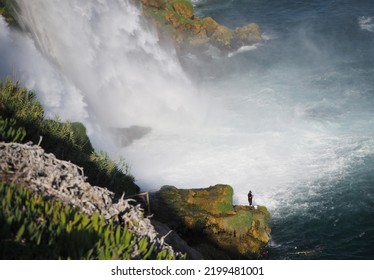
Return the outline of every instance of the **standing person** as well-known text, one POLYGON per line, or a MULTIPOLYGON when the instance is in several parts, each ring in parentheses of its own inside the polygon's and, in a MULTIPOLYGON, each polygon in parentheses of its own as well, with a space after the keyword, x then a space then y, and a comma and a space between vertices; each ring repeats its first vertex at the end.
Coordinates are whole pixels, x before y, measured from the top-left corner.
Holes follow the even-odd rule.
POLYGON ((252 200, 254 195, 252 194, 251 189, 248 194, 248 198, 249 206, 252 206, 252 200))

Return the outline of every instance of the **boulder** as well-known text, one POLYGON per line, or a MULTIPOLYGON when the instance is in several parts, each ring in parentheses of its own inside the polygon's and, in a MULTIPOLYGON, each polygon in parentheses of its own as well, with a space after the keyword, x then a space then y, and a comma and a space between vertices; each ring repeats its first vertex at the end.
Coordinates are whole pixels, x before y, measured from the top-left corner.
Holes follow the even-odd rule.
POLYGON ((218 25, 213 33, 210 38, 212 44, 219 48, 220 49, 231 49, 233 37, 233 32, 228 28, 222 25, 218 25))
POLYGON ((239 46, 248 45, 249 45, 261 42, 263 39, 261 35, 260 27, 255 23, 251 23, 247 25, 244 25, 246 26, 236 28, 234 34, 234 39, 239 46))
POLYGON ((219 25, 214 19, 210 17, 205 17, 207 18, 204 18, 203 22, 206 32, 208 36, 212 36, 215 31, 219 25))
MULTIPOLYGON (((270 239, 270 228, 268 224, 269 217, 269 213, 265 207, 261 206, 254 208, 247 206, 233 206, 232 196, 234 191, 231 186, 225 185, 218 185, 207 188, 199 189, 178 189, 172 186, 164 186, 158 192, 154 194, 152 206, 155 218, 166 224, 172 229, 178 232, 192 245, 198 250, 203 247, 208 248, 214 247, 227 253, 232 258, 256 258, 261 255, 263 249, 270 239)), ((209 258, 218 257, 209 255, 209 252, 201 251, 205 258, 209 258)))

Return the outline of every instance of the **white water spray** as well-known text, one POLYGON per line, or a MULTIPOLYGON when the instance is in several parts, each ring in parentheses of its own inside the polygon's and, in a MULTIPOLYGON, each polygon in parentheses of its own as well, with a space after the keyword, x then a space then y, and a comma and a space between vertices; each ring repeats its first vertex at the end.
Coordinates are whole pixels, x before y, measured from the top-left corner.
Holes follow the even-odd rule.
POLYGON ((126 0, 108 1, 67 1, 51 2, 42 0, 32 1, 17 0, 21 13, 20 19, 22 23, 31 33, 38 47, 83 94, 90 109, 91 116, 95 117, 95 121, 105 126, 121 127, 135 125, 154 126, 185 114, 190 116, 195 113, 190 109, 194 93, 182 71, 175 56, 160 47, 156 33, 151 31, 142 19, 141 11, 126 0))

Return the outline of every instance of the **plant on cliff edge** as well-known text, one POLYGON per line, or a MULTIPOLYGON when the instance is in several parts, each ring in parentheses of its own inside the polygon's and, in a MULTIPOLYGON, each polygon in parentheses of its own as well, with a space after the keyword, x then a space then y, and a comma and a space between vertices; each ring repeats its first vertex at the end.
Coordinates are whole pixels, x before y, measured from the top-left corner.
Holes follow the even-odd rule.
POLYGON ((78 212, 69 206, 64 206, 60 201, 49 200, 38 195, 25 188, 1 183, 0 188, 0 259, 7 259, 173 259, 177 258, 172 251, 164 250, 155 250, 154 245, 147 236, 138 236, 130 229, 112 221, 106 222, 103 216, 97 212, 90 216, 78 212))

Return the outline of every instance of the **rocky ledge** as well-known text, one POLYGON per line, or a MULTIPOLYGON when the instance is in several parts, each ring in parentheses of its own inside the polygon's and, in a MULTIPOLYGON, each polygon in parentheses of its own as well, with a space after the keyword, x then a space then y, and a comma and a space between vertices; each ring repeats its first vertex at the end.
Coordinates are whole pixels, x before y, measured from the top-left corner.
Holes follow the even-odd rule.
POLYGON ((187 51, 206 48, 211 45, 223 51, 233 51, 243 46, 252 45, 263 41, 259 26, 255 23, 250 23, 244 26, 232 30, 225 26, 218 23, 211 17, 200 18, 195 15, 192 4, 187 0, 141 0, 144 12, 146 16, 154 21, 161 34, 171 33, 178 51, 187 51))
POLYGON ((241 258, 260 258, 264 251, 264 247, 270 241, 269 213, 264 206, 248 207, 250 206, 233 206, 232 196, 233 194, 233 188, 228 185, 218 185, 207 188, 197 189, 178 189, 172 186, 164 186, 157 192, 153 194, 152 205, 152 209, 155 214, 155 218, 166 224, 184 237, 190 245, 196 249, 207 259, 232 258, 236 259, 241 258))

